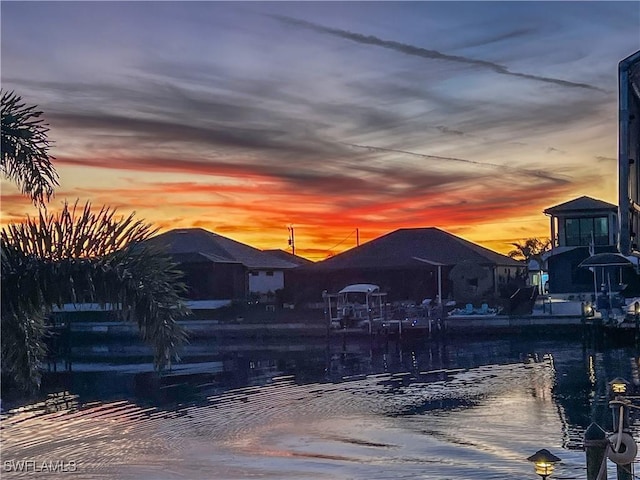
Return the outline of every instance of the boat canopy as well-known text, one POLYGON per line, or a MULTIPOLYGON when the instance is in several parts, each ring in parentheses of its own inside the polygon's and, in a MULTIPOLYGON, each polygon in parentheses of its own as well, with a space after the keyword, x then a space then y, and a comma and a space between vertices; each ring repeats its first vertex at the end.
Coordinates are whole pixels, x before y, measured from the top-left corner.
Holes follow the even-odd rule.
POLYGON ((349 285, 344 288, 339 292, 340 294, 347 293, 374 293, 379 292, 379 286, 372 284, 352 284, 354 285, 349 285))

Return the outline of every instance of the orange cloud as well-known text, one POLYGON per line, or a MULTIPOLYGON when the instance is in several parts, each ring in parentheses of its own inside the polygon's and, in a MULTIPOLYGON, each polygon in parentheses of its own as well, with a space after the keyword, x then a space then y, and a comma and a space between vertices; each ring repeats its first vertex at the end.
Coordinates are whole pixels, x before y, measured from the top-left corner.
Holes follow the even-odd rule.
MULTIPOLYGON (((134 210, 140 218, 152 223, 162 231, 174 228, 202 227, 260 248, 287 248, 288 224, 296 228, 296 253, 317 261, 356 245, 355 230, 359 228, 361 244, 396 229, 435 226, 503 253, 512 249, 510 243, 529 237, 549 236, 547 220, 541 212, 552 204, 551 199, 567 196, 575 185, 539 177, 545 188, 545 196, 532 195, 531 184, 515 181, 512 175, 484 175, 457 173, 413 173, 401 169, 378 176, 372 169, 350 175, 321 173, 305 177, 264 165, 220 163, 208 163, 203 161, 129 157, 81 158, 60 155, 55 162, 70 172, 82 172, 85 178, 100 178, 100 172, 106 169, 118 173, 122 179, 115 185, 92 187, 85 184, 67 185, 58 192, 50 208, 57 209, 63 199, 90 201, 96 206, 111 205, 124 214, 134 210), (170 179, 174 173, 180 178, 170 179)), ((34 210, 27 199, 14 192, 2 192, 2 223, 17 222, 34 210)))

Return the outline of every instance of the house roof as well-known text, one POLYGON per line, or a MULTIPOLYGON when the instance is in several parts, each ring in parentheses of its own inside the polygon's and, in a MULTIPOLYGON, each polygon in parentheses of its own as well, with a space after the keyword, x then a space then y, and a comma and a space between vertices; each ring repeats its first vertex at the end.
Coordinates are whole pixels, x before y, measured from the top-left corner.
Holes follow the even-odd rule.
POLYGON ((296 268, 296 264, 281 259, 250 246, 200 228, 190 228, 186 229, 176 229, 155 236, 146 241, 147 245, 161 248, 174 257, 177 261, 186 262, 240 263, 249 268, 258 269, 283 269, 296 268))
POLYGON ((617 211, 618 207, 616 205, 603 201, 586 196, 583 196, 564 203, 545 209, 543 213, 554 215, 560 213, 573 213, 597 210, 612 210, 617 211))
POLYGON ((266 250, 263 250, 263 252, 289 262, 300 266, 313 264, 314 262, 305 258, 295 255, 280 249, 270 249, 266 250))
POLYGON ((428 228, 400 229, 392 232, 367 243, 315 264, 309 268, 327 269, 372 268, 417 267, 425 264, 451 266, 464 261, 469 261, 481 264, 488 264, 510 266, 522 266, 519 262, 509 257, 495 252, 434 227, 428 228))

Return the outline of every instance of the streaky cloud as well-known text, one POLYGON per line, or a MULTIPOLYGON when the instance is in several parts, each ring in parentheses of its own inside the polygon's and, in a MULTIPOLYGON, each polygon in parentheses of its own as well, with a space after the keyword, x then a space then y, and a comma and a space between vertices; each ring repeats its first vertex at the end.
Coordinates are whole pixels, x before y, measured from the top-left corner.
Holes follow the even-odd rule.
POLYGON ((586 83, 574 82, 557 78, 510 71, 506 66, 497 63, 463 56, 446 54, 436 50, 428 49, 391 40, 385 40, 377 37, 324 26, 303 20, 280 15, 269 15, 273 18, 287 24, 342 38, 363 44, 377 46, 400 52, 404 54, 428 59, 443 60, 490 69, 496 73, 500 74, 568 87, 586 89, 604 92, 601 88, 586 83))
POLYGON ((299 135, 281 126, 247 126, 227 125, 222 122, 212 122, 207 125, 175 121, 171 118, 140 118, 124 115, 104 113, 54 112, 48 115, 52 124, 63 127, 110 132, 120 131, 135 132, 144 139, 165 142, 171 141, 180 142, 190 142, 205 145, 263 151, 286 152, 294 154, 318 155, 322 153, 330 153, 330 144, 315 137, 299 135))
POLYGON ((531 28, 521 28, 515 30, 487 37, 481 40, 472 40, 464 41, 456 46, 459 48, 469 48, 488 45, 493 43, 497 43, 506 40, 508 40, 522 36, 526 36, 536 31, 531 28))
POLYGON ((443 160, 475 165, 482 167, 488 167, 500 169, 505 172, 509 172, 513 173, 522 174, 540 179, 551 181, 555 183, 565 184, 570 182, 570 178, 562 178, 543 171, 509 167, 504 165, 488 162, 482 162, 474 160, 453 157, 425 154, 403 150, 366 145, 361 145, 342 142, 344 145, 356 148, 366 149, 369 151, 374 151, 392 153, 397 153, 434 160, 443 160))

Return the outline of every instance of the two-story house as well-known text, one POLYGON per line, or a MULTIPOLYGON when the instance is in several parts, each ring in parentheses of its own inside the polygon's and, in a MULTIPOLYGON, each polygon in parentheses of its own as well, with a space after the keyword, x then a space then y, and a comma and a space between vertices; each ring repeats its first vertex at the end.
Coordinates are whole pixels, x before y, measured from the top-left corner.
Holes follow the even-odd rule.
POLYGON ((594 274, 588 269, 579 267, 579 264, 593 253, 612 252, 617 252, 618 234, 618 207, 613 204, 586 196, 583 196, 549 208, 543 211, 550 219, 551 243, 552 249, 547 259, 547 267, 549 279, 549 293, 567 293, 594 292, 594 274))

